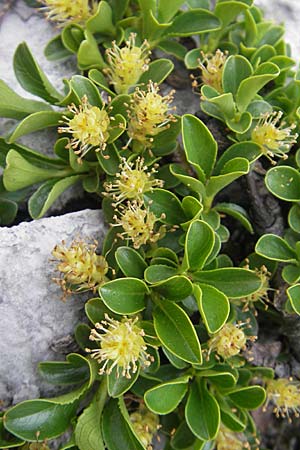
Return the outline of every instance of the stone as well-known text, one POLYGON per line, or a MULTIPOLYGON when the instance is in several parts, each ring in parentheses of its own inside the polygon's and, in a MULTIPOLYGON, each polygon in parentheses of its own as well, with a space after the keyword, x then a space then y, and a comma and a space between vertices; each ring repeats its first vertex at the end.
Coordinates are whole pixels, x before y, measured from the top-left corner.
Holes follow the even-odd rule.
POLYGON ((1 319, 0 332, 0 404, 4 407, 23 400, 52 394, 51 386, 43 384, 37 372, 37 363, 46 360, 63 360, 65 355, 72 350, 73 334, 75 326, 84 316, 83 309, 86 295, 78 294, 68 297, 66 301, 62 301, 62 290, 51 279, 58 275, 55 271, 55 263, 50 261, 52 248, 64 239, 68 245, 77 236, 90 240, 97 239, 101 245, 105 232, 102 211, 84 210, 83 211, 21 224, 10 228, 0 228, 0 315, 1 319))

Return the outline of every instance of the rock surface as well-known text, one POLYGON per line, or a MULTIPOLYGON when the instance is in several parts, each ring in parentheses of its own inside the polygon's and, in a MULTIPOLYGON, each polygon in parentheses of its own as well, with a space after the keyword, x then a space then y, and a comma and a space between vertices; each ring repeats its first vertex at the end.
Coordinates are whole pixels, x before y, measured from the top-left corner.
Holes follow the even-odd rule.
POLYGON ((55 264, 50 262, 52 248, 63 239, 68 243, 78 236, 88 239, 97 239, 101 245, 105 231, 101 211, 84 210, 83 211, 21 224, 11 228, 0 228, 0 320, 0 401, 6 405, 49 393, 49 386, 44 386, 38 376, 36 368, 38 361, 64 359, 64 354, 71 352, 68 346, 72 341, 74 328, 82 316, 84 303, 82 295, 77 295, 69 298, 63 303, 61 289, 50 279, 56 275, 54 269, 55 264))

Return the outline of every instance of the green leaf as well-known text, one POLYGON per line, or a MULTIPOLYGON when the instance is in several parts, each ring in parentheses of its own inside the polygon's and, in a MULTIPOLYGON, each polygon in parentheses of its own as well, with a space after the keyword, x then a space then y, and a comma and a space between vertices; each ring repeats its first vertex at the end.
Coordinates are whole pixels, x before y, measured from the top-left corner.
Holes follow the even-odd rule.
POLYGON ((22 97, 14 92, 4 81, 0 80, 0 116, 3 117, 11 118, 20 120, 29 115, 39 111, 51 111, 51 107, 45 103, 27 99, 22 97))
POLYGON ((290 264, 286 266, 284 266, 282 272, 282 276, 283 280, 290 284, 293 284, 299 282, 300 278, 300 268, 298 265, 290 264))
POLYGON ((101 54, 99 50, 98 44, 96 40, 92 34, 87 30, 84 31, 85 39, 81 43, 77 55, 78 61, 78 65, 81 70, 86 70, 92 68, 96 68, 102 70, 106 65, 101 54))
POLYGON ((250 166, 248 160, 244 158, 234 158, 225 164, 220 175, 210 177, 210 178, 207 184, 206 192, 208 197, 213 197, 225 187, 241 176, 246 174, 249 172, 250 166))
POLYGON ((144 450, 144 446, 139 442, 137 438, 134 434, 128 422, 124 417, 121 411, 120 406, 120 399, 111 399, 107 404, 103 411, 102 426, 102 431, 105 443, 108 449, 109 450, 144 450))
POLYGON ((117 279, 104 284, 99 290, 100 295, 107 307, 117 314, 135 314, 145 308, 145 296, 148 292, 148 288, 144 282, 136 278, 129 278, 117 279))
POLYGON ((58 126, 64 114, 60 112, 50 111, 40 111, 29 115, 16 127, 12 134, 9 138, 9 142, 12 143, 14 142, 22 136, 45 128, 58 126))
POLYGON ((143 73, 139 79, 138 84, 143 84, 147 85, 150 80, 155 83, 160 84, 165 80, 172 71, 174 67, 174 65, 171 60, 162 58, 157 60, 150 63, 148 70, 143 73))
POLYGON ((189 227, 186 235, 184 260, 186 261, 186 266, 192 271, 194 271, 202 269, 206 262, 214 246, 215 238, 214 232, 212 228, 205 222, 200 220, 194 220, 189 227))
POLYGON ((253 234, 254 232, 253 228, 246 210, 240 206, 232 203, 218 203, 214 208, 215 210, 224 214, 224 213, 231 216, 239 221, 249 232, 253 234))
POLYGON ((112 17, 113 13, 112 9, 109 4, 105 1, 100 1, 96 12, 93 16, 88 19, 85 26, 92 34, 97 33, 105 35, 114 35, 116 31, 114 24, 113 26, 112 17))
POLYGON ((102 169, 109 175, 117 175, 115 174, 119 171, 120 161, 120 157, 117 149, 114 143, 111 144, 107 145, 106 149, 104 151, 98 152, 96 154, 99 163, 102 169))
POLYGON ((213 334, 220 330, 226 322, 228 318, 230 310, 230 306, 229 301, 226 295, 222 292, 215 288, 215 287, 203 284, 195 285, 194 290, 194 294, 196 298, 200 313, 208 332, 213 334))
POLYGON ((84 38, 84 34, 83 29, 80 25, 74 23, 70 23, 64 27, 61 33, 61 37, 63 45, 72 53, 77 53, 78 50, 80 45, 84 38))
POLYGON ((240 55, 231 55, 226 61, 223 71, 222 80, 223 88, 225 93, 228 92, 234 95, 237 93, 239 87, 241 82, 246 78, 252 75, 253 71, 252 67, 248 60, 244 57, 240 55))
MULTIPOLYGON (((192 115, 187 114, 182 117, 182 132, 184 149, 186 154, 187 160, 198 168, 201 174, 202 170, 208 178, 213 169, 216 160, 217 150, 217 143, 208 129, 199 119, 192 115)), ((203 182, 205 179, 199 180, 203 182)))
POLYGON ((170 54, 174 56, 180 60, 183 60, 187 51, 185 46, 174 40, 170 39, 164 39, 166 40, 161 40, 158 45, 158 48, 161 50, 165 53, 170 54))
POLYGON ((168 27, 164 33, 164 35, 173 36, 188 36, 196 34, 200 34, 219 29, 221 24, 219 19, 215 15, 209 11, 204 9, 193 9, 195 10, 182 13, 175 17, 173 21, 171 26, 168 27))
POLYGON ((193 286, 191 282, 186 276, 176 275, 166 280, 157 283, 153 286, 153 290, 160 293, 161 296, 169 300, 174 301, 179 301, 184 299, 191 295, 193 291, 193 286))
POLYGON ((94 324, 100 322, 105 319, 105 314, 109 314, 113 317, 115 317, 115 315, 111 313, 111 312, 106 306, 100 298, 92 298, 85 303, 85 312, 89 320, 94 324))
POLYGON ((72 353, 66 356, 66 361, 47 361, 39 363, 38 369, 40 374, 46 382, 57 385, 70 385, 74 384, 81 383, 89 379, 90 373, 89 365, 84 357, 78 354, 72 353))
POLYGON ((62 99, 62 95, 58 93, 49 81, 44 73, 34 59, 26 43, 22 42, 16 49, 14 56, 13 64, 16 77, 20 84, 24 89, 32 94, 42 98, 50 103, 55 103, 62 99))
POLYGON ((203 370, 200 371, 198 375, 204 378, 208 378, 211 383, 215 384, 218 388, 223 389, 227 389, 232 388, 236 385, 238 378, 238 372, 230 367, 223 364, 215 367, 213 369, 203 370))
POLYGON ((54 168, 48 167, 50 166, 44 168, 31 164, 27 159, 20 155, 18 151, 12 149, 8 152, 6 160, 7 164, 3 176, 3 181, 5 188, 9 191, 16 191, 48 179, 67 175, 66 171, 63 170, 58 167, 54 168))
POLYGON ((139 252, 130 247, 123 246, 118 248, 115 254, 116 260, 118 265, 125 276, 143 279, 144 275, 144 272, 147 267, 147 265, 145 261, 142 257, 139 252))
POLYGON ((246 269, 226 267, 207 271, 200 271, 193 274, 193 280, 196 282, 207 284, 214 287, 225 294, 228 298, 238 298, 245 297, 259 290, 261 286, 261 281, 254 272, 246 269))
POLYGON ((270 81, 276 78, 280 74, 280 70, 276 65, 272 63, 267 62, 260 65, 253 75, 245 79, 241 82, 237 92, 236 98, 238 109, 242 112, 246 110, 251 101, 258 92, 270 81))
POLYGON ((4 418, 5 428, 14 435, 26 441, 37 441, 41 442, 46 439, 52 439, 57 437, 63 433, 69 426, 72 418, 75 415, 77 407, 77 403, 62 404, 49 400, 38 399, 22 402, 11 408, 5 413, 4 418))
POLYGON ((243 0, 239 1, 223 1, 223 0, 218 2, 215 8, 215 13, 218 18, 222 21, 222 29, 223 29, 233 21, 236 17, 240 13, 245 11, 248 7, 247 3, 243 0))
POLYGON ((89 103, 94 106, 102 107, 103 103, 101 98, 100 93, 95 85, 92 81, 85 77, 80 75, 74 75, 70 81, 70 86, 76 95, 78 99, 78 104, 81 103, 82 98, 85 96, 87 97, 89 103))
POLYGON ((61 34, 58 34, 58 35, 51 39, 47 44, 44 50, 44 53, 46 57, 49 61, 55 61, 57 60, 66 58, 72 55, 72 53, 67 49, 64 46, 61 38, 61 34))
POLYGON ((171 448, 176 450, 180 450, 193 449, 193 445, 196 439, 195 435, 191 432, 187 425, 185 421, 184 421, 180 423, 180 424, 177 428, 171 439, 171 448))
POLYGON ((288 201, 300 201, 300 176, 299 171, 292 167, 286 166, 278 166, 280 167, 275 167, 269 170, 266 175, 265 181, 268 188, 272 194, 281 199, 288 201))
POLYGON ((12 448, 16 448, 17 446, 18 450, 24 443, 24 441, 19 439, 16 437, 12 435, 5 430, 2 417, 0 417, 0 448, 3 449, 12 448))
POLYGON ((74 176, 70 176, 63 179, 56 179, 47 181, 41 185, 35 193, 31 196, 29 200, 28 205, 29 212, 32 218, 36 219, 41 218, 52 205, 55 201, 66 189, 80 181, 82 178, 79 174, 74 176))
POLYGON ((166 223, 172 225, 176 225, 185 222, 186 218, 182 207, 177 197, 172 193, 168 191, 161 189, 157 188, 144 194, 144 199, 146 204, 155 215, 158 218, 160 218, 161 222, 166 223))
POLYGON ((101 417, 107 396, 106 385, 105 381, 102 382, 92 401, 89 406, 85 408, 81 415, 80 415, 76 424, 75 431, 75 438, 76 444, 80 450, 105 450, 101 430, 101 417))
POLYGON ((292 307, 295 312, 299 315, 300 315, 300 284, 296 284, 296 285, 289 287, 286 291, 292 307))
POLYGON ((107 385, 108 393, 110 397, 115 398, 119 397, 128 391, 138 378, 140 373, 139 367, 134 374, 131 370, 130 378, 126 377, 119 373, 121 369, 117 366, 113 368, 111 373, 107 377, 107 385))
POLYGON ((214 439, 218 432, 220 424, 220 410, 217 402, 213 396, 209 392, 205 384, 204 380, 196 380, 193 383, 191 387, 185 410, 185 417, 188 425, 191 430, 199 439, 208 440, 214 439))
POLYGON ((161 301, 156 301, 156 306, 153 312, 155 332, 164 346, 178 357, 189 363, 202 364, 202 357, 200 345, 198 338, 192 323, 185 311, 175 303, 166 300, 161 301))
POLYGON ((6 199, 1 199, 0 197, 0 226, 4 226, 8 225, 13 222, 17 214, 18 208, 18 206, 16 202, 6 199))
POLYGON ((162 415, 168 414, 174 410, 179 404, 187 392, 189 376, 178 378, 170 381, 156 386, 146 391, 144 398, 147 407, 153 412, 157 414, 162 415))
POLYGON ((176 268, 161 264, 155 265, 157 264, 154 264, 149 266, 146 270, 144 274, 145 280, 147 283, 156 285, 175 276, 177 274, 177 270, 176 268))
POLYGON ((251 410, 256 409, 264 403, 266 396, 265 390, 260 386, 250 386, 248 387, 244 387, 233 391, 227 394, 231 400, 235 403, 236 406, 247 409, 251 410))
POLYGON ((178 11, 181 6, 185 1, 183 0, 172 0, 174 1, 170 2, 167 0, 159 0, 158 3, 158 20, 161 22, 167 22, 173 18, 173 17, 178 11))
POLYGON ((290 226, 296 233, 300 233, 300 207, 298 204, 294 204, 290 210, 289 213, 288 217, 288 221, 290 226))
POLYGON ((170 170, 173 175, 184 184, 191 190, 199 194, 200 194, 202 198, 205 194, 205 188, 203 183, 195 178, 191 176, 187 175, 183 168, 178 164, 171 164, 170 166, 170 170))
POLYGON ((256 245, 255 250, 258 254, 272 260, 288 262, 296 260, 296 253, 288 244, 284 239, 276 235, 270 234, 266 234, 261 237, 258 241, 256 245))

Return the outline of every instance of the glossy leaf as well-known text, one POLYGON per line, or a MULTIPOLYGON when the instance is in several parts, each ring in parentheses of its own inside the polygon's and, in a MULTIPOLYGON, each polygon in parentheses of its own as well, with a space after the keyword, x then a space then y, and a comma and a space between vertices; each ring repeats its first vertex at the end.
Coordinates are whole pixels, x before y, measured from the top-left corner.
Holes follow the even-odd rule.
POLYGON ((12 134, 9 138, 10 143, 14 142, 22 136, 45 128, 58 126, 62 118, 63 114, 59 112, 53 111, 40 111, 29 115, 16 127, 12 134))
POLYGON ((139 79, 138 84, 142 83, 146 85, 148 84, 150 80, 154 83, 161 84, 168 76, 172 72, 174 65, 171 60, 162 58, 160 59, 150 62, 148 70, 143 73, 139 79))
POLYGON ((254 272, 246 269, 226 267, 223 268, 205 271, 200 271, 193 274, 194 281, 201 283, 207 284, 214 287, 225 294, 228 298, 238 298, 245 297, 257 291, 261 286, 261 281, 254 272))
MULTIPOLYGON (((217 143, 208 129, 199 119, 191 115, 187 114, 182 117, 182 127, 183 143, 187 159, 189 162, 197 167, 200 167, 200 171, 203 171, 207 178, 211 173, 215 163, 217 151, 217 143)), ((204 181, 203 179, 199 181, 204 181)))
POLYGON ((234 95, 236 94, 240 85, 241 81, 248 77, 252 75, 253 70, 251 65, 248 60, 244 57, 240 55, 231 55, 226 61, 223 71, 222 80, 223 88, 225 93, 228 92, 234 95))
POLYGON ((236 406, 247 409, 251 410, 256 409, 264 403, 266 396, 265 390, 260 386, 250 386, 248 387, 240 388, 228 394, 229 398, 234 402, 236 406))
POLYGON ((32 195, 28 203, 29 212, 32 218, 36 219, 41 218, 55 201, 66 189, 75 184, 81 180, 81 175, 76 175, 74 176, 70 176, 63 179, 56 179, 47 181, 39 187, 37 191, 32 195))
POLYGON ((132 248, 123 246, 118 248, 115 255, 118 265, 124 274, 125 276, 143 279, 144 275, 144 272, 147 267, 147 265, 145 261, 142 257, 139 252, 138 252, 132 248))
POLYGON ((287 294, 290 301, 292 307, 295 312, 299 315, 300 315, 300 284, 295 284, 297 285, 292 286, 287 289, 287 294))
POLYGON ((106 446, 110 450, 144 450, 144 446, 139 442, 137 438, 134 434, 128 422, 124 417, 121 411, 119 402, 123 400, 111 399, 107 404, 105 408, 103 413, 102 424, 102 430, 103 436, 106 446))
POLYGON ((145 309, 145 295, 148 291, 146 284, 137 278, 127 278, 114 280, 106 283, 99 289, 100 295, 107 307, 117 314, 134 314, 145 309))
POLYGON ((296 259, 296 254, 295 252, 282 237, 271 234, 266 234, 261 237, 256 244, 255 251, 260 255, 275 261, 283 261, 287 262, 292 261, 296 259))
POLYGON ((47 361, 39 363, 39 372, 40 374, 46 382, 57 385, 70 385, 84 382, 88 379, 90 375, 89 364, 87 364, 87 360, 82 356, 77 354, 71 353, 66 356, 66 361, 47 361))
POLYGON ((158 218, 160 218, 161 222, 166 223, 172 225, 176 225, 186 221, 184 211, 178 199, 175 195, 170 192, 163 189, 158 188, 144 194, 144 199, 146 204, 155 215, 158 218))
POLYGON ((97 106, 101 108, 103 103, 99 92, 97 88, 92 81, 85 77, 80 75, 74 75, 70 81, 70 85, 72 89, 76 95, 78 99, 78 103, 81 103, 83 97, 86 96, 89 103, 93 106, 97 106))
POLYGON ((162 296, 167 299, 173 301, 179 301, 184 299, 191 295, 193 291, 193 286, 190 280, 186 276, 176 275, 166 280, 156 284, 153 286, 153 290, 157 292, 162 296))
POLYGON ((153 313, 155 330, 162 344, 171 352, 186 362, 201 364, 202 360, 201 350, 199 341, 193 325, 185 311, 175 303, 166 300, 161 301, 157 301, 153 313))
POLYGON ((224 213, 238 220, 250 233, 254 233, 254 231, 248 215, 245 209, 238 205, 231 203, 219 203, 213 208, 216 210, 224 214, 224 213))
POLYGON ((194 9, 193 11, 189 11, 178 15, 173 21, 171 26, 167 28, 164 34, 170 36, 188 36, 196 34, 199 34, 219 29, 221 24, 218 18, 214 14, 209 11, 202 9, 194 9))
POLYGON ((51 103, 55 103, 61 99, 62 99, 62 95, 58 93, 56 89, 54 88, 33 57, 26 43, 22 42, 17 48, 15 52, 13 64, 16 77, 23 88, 27 91, 51 103))
POLYGON ((12 90, 4 81, 0 80, 0 113, 1 117, 6 117, 20 120, 29 115, 39 111, 51 111, 51 108, 48 104, 41 102, 24 98, 19 95, 12 90))
POLYGON ((4 414, 5 427, 10 432, 21 439, 32 441, 36 441, 37 436, 37 432, 39 432, 38 440, 41 441, 54 438, 60 435, 69 427, 70 421, 76 412, 77 406, 77 402, 73 403, 61 404, 48 400, 36 399, 22 402, 11 408, 4 414))
POLYGON ((220 330, 226 322, 229 315, 230 310, 230 306, 229 301, 225 294, 217 289, 215 287, 203 284, 195 286, 194 292, 201 315, 206 327, 208 332, 213 334, 220 330))
POLYGON ((300 174, 297 170, 292 167, 288 166, 278 166, 280 167, 275 167, 269 170, 266 175, 265 181, 268 188, 275 196, 281 199, 288 201, 300 201, 300 174))
POLYGON ((184 256, 186 263, 187 267, 192 271, 198 270, 203 267, 213 248, 215 239, 214 232, 213 230, 205 221, 196 220, 191 223, 186 235, 185 246, 185 252, 184 256))
POLYGON ((196 380, 192 384, 185 410, 185 417, 188 425, 191 430, 199 439, 208 440, 214 439, 219 429, 220 423, 220 410, 217 402, 213 396, 209 392, 203 380, 196 380))
POLYGON ((135 383, 139 376, 140 372, 139 368, 135 373, 131 373, 131 378, 122 375, 119 367, 114 367, 109 375, 107 375, 107 387, 108 393, 110 397, 115 398, 119 397, 128 391, 134 383, 135 383))
POLYGON ((147 391, 144 396, 144 399, 147 406, 151 411, 157 414, 162 415, 168 414, 174 410, 179 404, 185 395, 187 391, 188 385, 188 377, 182 377, 156 386, 147 391))
POLYGON ((80 450, 86 450, 87 448, 90 450, 103 450, 105 449, 102 437, 101 428, 101 417, 102 413, 105 403, 107 394, 106 391, 106 385, 103 380, 92 401, 89 406, 87 406, 79 417, 76 424, 75 431, 75 440, 76 444, 80 450))
POLYGON ((219 192, 225 187, 241 176, 247 174, 250 168, 248 160, 244 158, 235 158, 225 164, 220 175, 210 177, 210 178, 207 184, 206 192, 208 197, 215 196, 219 192))

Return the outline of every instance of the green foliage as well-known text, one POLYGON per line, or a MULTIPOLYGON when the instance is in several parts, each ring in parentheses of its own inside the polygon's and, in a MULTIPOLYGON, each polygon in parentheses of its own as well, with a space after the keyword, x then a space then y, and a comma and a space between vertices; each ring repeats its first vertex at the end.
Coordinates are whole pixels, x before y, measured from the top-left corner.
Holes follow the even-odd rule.
POLYGON ((20 44, 14 55, 14 69, 20 86, 43 101, 23 99, 0 80, 0 115, 18 121, 11 134, 0 139, 0 164, 4 171, 0 181, 0 225, 8 225, 15 219, 19 203, 27 199, 30 216, 36 220, 44 215, 62 192, 79 182, 87 192, 101 198, 104 217, 111 226, 103 243, 102 258, 93 250, 86 256, 78 244, 79 257, 66 249, 60 264, 65 270, 61 280, 73 289, 74 280, 80 279, 79 288, 99 296, 86 300, 85 313, 90 322, 77 325, 74 336, 81 350, 67 356, 65 361, 39 363, 40 374, 46 382, 70 388, 70 392, 55 398, 25 401, 8 409, 0 420, 0 447, 13 448, 54 439, 70 427, 74 430, 71 439, 61 450, 145 450, 155 440, 158 429, 166 436, 165 450, 208 450, 218 446, 224 429, 254 449, 255 425, 249 411, 260 407, 267 398, 263 384, 274 377, 273 369, 253 366, 246 352, 259 332, 254 307, 265 300, 278 262, 283 263, 282 278, 288 283, 286 312, 300 314, 300 239, 299 178, 300 154, 293 151, 300 114, 300 76, 282 38, 283 28, 265 20, 251 0, 218 0, 214 6, 207 0, 145 1, 101 0, 83 21, 73 17, 63 25, 59 34, 48 43, 44 53, 50 61, 76 54, 79 73, 64 82, 64 92, 58 92, 51 84, 25 43, 20 44), (241 266, 233 245, 223 246, 235 236, 233 219, 255 238, 256 230, 245 207, 232 202, 226 188, 253 170, 256 161, 264 155, 268 170, 265 179, 269 191, 282 200, 292 202, 288 217, 289 228, 283 237, 270 234, 259 237, 253 254, 241 266), (201 108, 205 114, 217 118, 229 143, 220 151, 214 134, 202 120, 190 114, 172 115, 172 94, 161 96, 159 86, 172 72, 175 64, 166 57, 154 59, 149 53, 157 48, 185 62, 187 68, 201 71, 201 108), (20 137, 50 127, 58 131, 53 158, 19 144, 20 137), (204 54, 197 48, 187 51, 183 37, 196 35, 204 54), (288 150, 291 154, 286 163, 269 169, 274 157, 286 159, 288 150), (211 79, 210 64, 214 64, 221 72, 211 79), (257 138, 255 132, 264 126, 269 128, 257 138), (102 275, 94 285, 89 284, 92 278, 102 275))

